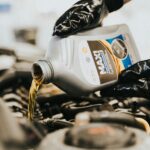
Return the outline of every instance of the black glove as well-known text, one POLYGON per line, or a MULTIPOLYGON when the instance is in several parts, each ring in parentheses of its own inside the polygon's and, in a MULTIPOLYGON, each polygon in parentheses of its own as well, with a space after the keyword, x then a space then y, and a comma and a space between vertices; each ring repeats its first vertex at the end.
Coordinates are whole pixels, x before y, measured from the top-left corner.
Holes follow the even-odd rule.
POLYGON ((54 28, 53 35, 55 35, 63 37, 76 33, 80 31, 88 29, 93 28, 100 25, 105 16, 110 12, 112 12, 121 8, 126 1, 122 0, 81 0, 76 3, 59 18, 55 24, 54 28))
POLYGON ((123 71, 122 72, 119 77, 119 79, 118 83, 110 87, 106 88, 100 91, 102 96, 107 96, 124 97, 133 97, 131 96, 138 97, 145 97, 150 98, 150 58, 149 60, 141 61, 133 65, 127 69, 123 71))

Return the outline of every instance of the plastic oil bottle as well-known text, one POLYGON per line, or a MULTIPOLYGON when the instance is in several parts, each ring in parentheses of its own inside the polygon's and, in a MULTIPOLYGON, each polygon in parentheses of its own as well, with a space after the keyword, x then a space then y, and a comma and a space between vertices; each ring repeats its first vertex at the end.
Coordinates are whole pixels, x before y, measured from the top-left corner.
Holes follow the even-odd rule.
POLYGON ((33 119, 33 115, 35 103, 35 98, 38 90, 41 84, 46 84, 51 82, 67 93, 73 96, 87 96, 91 93, 111 85, 117 82, 119 73, 133 64, 140 60, 134 41, 130 32, 126 25, 116 25, 96 29, 65 38, 54 37, 51 39, 49 48, 44 59, 39 60, 33 64, 32 71, 33 80, 30 91, 28 113, 28 117, 31 121, 33 119))
POLYGON ((33 79, 42 79, 44 84, 52 82, 57 86, 66 92, 72 95, 77 96, 83 96, 95 91, 100 90, 100 89, 113 84, 117 82, 119 73, 124 69, 128 68, 130 66, 140 60, 136 47, 130 32, 126 25, 114 25, 116 26, 111 26, 99 28, 86 32, 85 32, 66 38, 53 37, 50 42, 50 46, 45 58, 36 62, 33 64, 32 73, 33 79))

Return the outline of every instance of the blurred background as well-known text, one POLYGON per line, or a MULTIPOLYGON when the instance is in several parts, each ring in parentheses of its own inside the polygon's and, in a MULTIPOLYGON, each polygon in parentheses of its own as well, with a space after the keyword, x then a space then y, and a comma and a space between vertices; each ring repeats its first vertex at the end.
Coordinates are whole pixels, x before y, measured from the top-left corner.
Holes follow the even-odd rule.
MULTIPOLYGON (((40 50, 44 54, 48 47, 49 42, 52 32, 54 24, 57 18, 74 3, 78 0, 0 0, 0 46, 2 46, 15 49, 20 56, 23 53, 30 57, 30 51, 36 51, 40 50), (31 44, 21 44, 26 42, 31 44)), ((150 46, 149 33, 150 35, 150 1, 148 0, 141 1, 137 0, 132 0, 131 2, 118 11, 111 14, 105 19, 103 25, 108 25, 124 23, 128 25, 132 33, 137 45, 140 55, 142 59, 146 59, 150 58, 150 53, 148 53, 150 46)))
MULTIPOLYGON (((148 134, 144 133, 141 129, 150 134, 150 107, 149 80, 138 80, 146 86, 139 87, 140 91, 146 98, 134 98, 122 97, 121 99, 117 99, 114 97, 101 97, 95 95, 86 98, 72 97, 62 91, 52 84, 42 85, 37 96, 34 117, 35 122, 31 123, 27 121, 29 94, 29 89, 32 81, 31 72, 31 67, 34 61, 44 57, 45 53, 49 46, 49 42, 52 35, 54 25, 57 19, 78 0, 0 0, 0 123, 0 150, 20 150, 21 146, 25 150, 24 147, 39 150, 46 150, 53 146, 55 147, 60 146, 62 141, 62 147, 57 149, 65 149, 63 141, 59 138, 64 138, 65 132, 53 134, 49 139, 45 138, 46 135, 59 129, 68 128, 73 127, 77 121, 77 125, 86 123, 91 124, 90 120, 97 123, 98 117, 94 118, 94 116, 104 116, 108 122, 119 123, 121 126, 117 129, 108 126, 100 128, 96 128, 92 134, 98 129, 100 136, 108 146, 107 141, 112 143, 110 139, 112 136, 116 137, 114 141, 120 146, 120 140, 120 136, 124 135, 123 144, 127 149, 129 145, 124 145, 124 139, 127 144, 131 144, 132 139, 136 141, 133 145, 133 149, 148 149, 150 143, 148 134), (122 122, 126 126, 138 128, 135 135, 127 130, 120 130, 122 128, 122 122), (83 115, 76 117, 77 113, 88 111, 89 113, 85 116, 83 115), (93 114, 93 118, 89 118, 91 111, 99 113, 97 115, 93 114), (5 106, 5 104, 10 108, 12 115, 5 106), (111 113, 100 114, 105 110, 111 113), (36 148, 43 140, 44 142, 40 147, 36 148), (12 119, 14 115, 17 119, 17 121, 12 119), (116 114, 115 112, 121 112, 122 114, 116 114), (114 129, 109 133, 108 129, 112 129, 114 129), (132 116, 124 115, 125 113, 132 116), (134 118, 138 117, 138 121, 134 118)), ((131 31, 135 40, 141 59, 150 59, 150 34, 150 0, 132 0, 132 1, 119 10, 110 14, 104 20, 103 25, 127 24, 131 31)), ((75 132, 78 138, 78 132, 75 132)), ((66 137, 70 140, 70 136, 66 137)), ((92 136, 84 136, 88 138, 92 136)), ((55 150, 57 148, 50 148, 55 150)))

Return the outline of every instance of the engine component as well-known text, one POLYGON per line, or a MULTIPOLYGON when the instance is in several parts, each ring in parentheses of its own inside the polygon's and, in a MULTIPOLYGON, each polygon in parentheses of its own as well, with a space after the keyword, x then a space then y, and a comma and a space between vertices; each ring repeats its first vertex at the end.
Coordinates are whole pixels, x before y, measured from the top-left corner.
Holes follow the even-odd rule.
POLYGON ((90 124, 86 126, 76 127, 73 128, 69 130, 67 129, 60 130, 48 135, 41 143, 37 150, 49 150, 49 148, 57 150, 86 150, 92 148, 93 150, 104 149, 111 150, 115 147, 115 150, 142 150, 140 149, 148 150, 150 145, 149 141, 150 139, 150 138, 147 134, 140 130, 131 128, 125 128, 121 126, 114 124, 109 124, 101 123, 99 124, 90 124))
POLYGON ((110 124, 90 124, 90 125, 79 127, 77 127, 73 128, 66 132, 64 141, 66 145, 75 146, 75 147, 93 149, 114 149, 127 147, 131 146, 135 144, 135 134, 126 128, 125 128, 122 126, 110 124), (122 138, 123 137, 125 138, 122 138))
POLYGON ((12 142, 16 141, 21 142, 24 140, 24 137, 23 133, 13 117, 10 111, 2 100, 1 98, 0 101, 0 119, 2 123, 0 125, 0 134, 1 132, 0 137, 1 141, 8 142, 12 142))
POLYGON ((4 48, 0 47, 0 73, 5 70, 9 69, 10 68, 16 63, 16 58, 17 60, 16 56, 15 52, 13 52, 15 51, 7 48, 4 48))
POLYGON ((137 128, 144 130, 145 130, 144 126, 136 120, 137 119, 133 116, 125 113, 117 112, 102 111, 100 112, 93 112, 89 113, 89 112, 80 113, 77 115, 76 116, 76 124, 79 125, 80 125, 80 121, 82 125, 83 124, 82 121, 84 120, 86 122, 90 122, 88 123, 92 122, 94 123, 98 122, 109 123, 107 124, 111 123, 115 123, 120 124, 126 126, 137 128))

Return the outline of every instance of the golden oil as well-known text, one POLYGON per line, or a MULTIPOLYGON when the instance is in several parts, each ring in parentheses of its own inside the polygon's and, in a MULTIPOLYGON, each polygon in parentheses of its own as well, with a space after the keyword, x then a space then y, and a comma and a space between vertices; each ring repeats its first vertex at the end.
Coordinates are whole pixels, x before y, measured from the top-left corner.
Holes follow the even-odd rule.
POLYGON ((34 118, 34 112, 36 101, 37 93, 39 89, 39 88, 42 84, 42 79, 33 79, 32 82, 29 93, 29 97, 28 110, 28 118, 31 122, 34 118))

